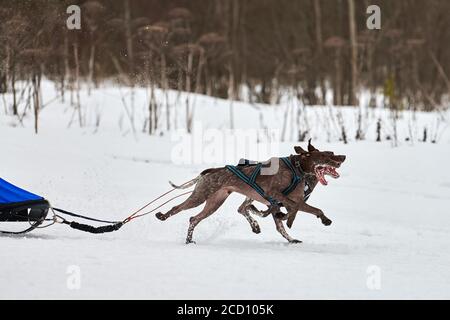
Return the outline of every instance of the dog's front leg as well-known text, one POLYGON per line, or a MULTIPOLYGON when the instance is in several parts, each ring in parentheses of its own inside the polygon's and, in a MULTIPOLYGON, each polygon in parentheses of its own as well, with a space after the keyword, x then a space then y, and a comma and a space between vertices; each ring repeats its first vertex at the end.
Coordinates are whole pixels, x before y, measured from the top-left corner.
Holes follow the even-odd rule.
POLYGON ((323 224, 327 226, 331 224, 332 222, 328 217, 327 218, 321 209, 309 205, 303 201, 300 201, 298 208, 300 212, 301 211, 306 212, 314 215, 318 218, 320 218, 323 224))
POLYGON ((299 204, 282 194, 283 193, 276 192, 275 194, 275 198, 281 202, 286 209, 287 211, 287 225, 290 229, 291 228, 294 220, 295 220, 296 215, 299 210, 299 204))
POLYGON ((300 206, 296 205, 293 207, 286 207, 287 211, 287 223, 286 223, 289 228, 291 228, 298 212, 299 211, 299 207, 300 206))

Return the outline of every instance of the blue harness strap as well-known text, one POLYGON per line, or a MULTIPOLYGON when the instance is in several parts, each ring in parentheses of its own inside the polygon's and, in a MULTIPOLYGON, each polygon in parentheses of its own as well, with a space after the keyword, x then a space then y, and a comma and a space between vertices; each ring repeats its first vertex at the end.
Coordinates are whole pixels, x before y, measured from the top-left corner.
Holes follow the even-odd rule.
POLYGON ((273 205, 278 205, 279 201, 278 201, 267 195, 261 187, 255 181, 260 172, 262 164, 260 163, 255 166, 255 168, 253 171, 250 176, 245 175, 244 173, 235 166, 229 165, 226 166, 226 168, 236 175, 239 178, 251 187, 259 194, 270 203, 273 205))
POLYGON ((281 192, 285 195, 287 195, 290 193, 296 188, 298 184, 301 180, 301 177, 298 176, 294 167, 289 159, 290 158, 285 157, 281 158, 281 159, 291 171, 292 173, 292 180, 290 185, 281 192))
MULTIPOLYGON (((285 189, 281 192, 286 196, 294 190, 301 181, 302 177, 298 175, 294 167, 288 157, 283 157, 281 159, 291 171, 292 173, 292 180, 290 185, 285 189)), ((311 188, 310 187, 306 181, 305 180, 304 193, 304 201, 307 201, 312 192, 311 188)), ((304 174, 301 168, 302 167, 298 167, 300 174, 304 174)))
MULTIPOLYGON (((226 168, 251 187, 259 194, 273 205, 279 205, 281 201, 274 199, 266 194, 262 188, 256 183, 256 177, 260 174, 262 163, 255 164, 255 168, 252 173, 248 176, 243 173, 238 167, 247 167, 250 162, 246 159, 244 164, 239 164, 238 166, 226 165, 226 168)), ((279 159, 281 159, 287 167, 291 170, 292 174, 292 180, 289 186, 282 191, 283 195, 287 196, 289 194, 296 188, 303 178, 297 174, 297 172, 288 157, 283 157, 279 159)), ((305 183, 304 194, 304 200, 306 201, 309 197, 312 191, 307 183, 305 183)))

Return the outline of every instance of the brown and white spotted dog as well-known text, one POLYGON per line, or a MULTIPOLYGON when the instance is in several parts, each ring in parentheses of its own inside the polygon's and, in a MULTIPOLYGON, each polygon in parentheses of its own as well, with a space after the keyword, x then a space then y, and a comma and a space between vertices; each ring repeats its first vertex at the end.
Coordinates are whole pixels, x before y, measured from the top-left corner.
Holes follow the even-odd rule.
MULTIPOLYGON (((307 204, 304 199, 305 183, 309 187, 311 193, 319 181, 322 185, 328 185, 324 176, 328 175, 337 179, 339 175, 336 171, 345 160, 346 156, 342 155, 336 155, 332 152, 328 151, 321 152, 311 145, 309 140, 308 151, 303 150, 300 146, 294 147, 296 154, 289 157, 289 161, 298 170, 297 174, 302 176, 302 180, 291 193, 286 196, 281 192, 290 185, 292 180, 292 171, 284 162, 278 159, 279 163, 278 171, 272 175, 258 175, 255 182, 264 190, 265 194, 279 201, 287 211, 286 215, 280 211, 281 205, 273 205, 250 186, 225 167, 206 169, 195 178, 181 186, 172 186, 183 189, 195 185, 195 188, 189 198, 182 203, 172 208, 165 214, 159 212, 155 215, 159 220, 164 220, 182 211, 196 207, 205 202, 203 210, 195 216, 191 217, 187 235, 186 243, 192 243, 193 230, 201 221, 215 212, 224 202, 231 193, 235 192, 245 195, 246 199, 241 205, 238 210, 249 222, 253 232, 260 233, 260 228, 256 220, 252 218, 250 214, 254 214, 264 217, 272 214, 278 232, 291 243, 297 243, 302 242, 289 236, 284 227, 282 221, 287 219, 287 224, 290 228, 298 211, 310 213, 321 219, 323 225, 331 225, 331 220, 326 217, 323 211, 307 204), (269 206, 266 211, 259 211, 252 204, 253 200, 269 206)), ((254 171, 254 166, 244 166, 240 169, 247 177, 254 171)))

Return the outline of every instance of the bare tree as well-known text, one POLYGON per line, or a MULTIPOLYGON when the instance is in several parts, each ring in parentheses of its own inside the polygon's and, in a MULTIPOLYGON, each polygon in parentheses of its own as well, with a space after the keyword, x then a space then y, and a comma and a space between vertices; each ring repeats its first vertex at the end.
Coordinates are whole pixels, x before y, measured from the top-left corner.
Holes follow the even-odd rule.
POLYGON ((351 86, 349 91, 350 95, 350 105, 357 105, 358 103, 356 97, 356 92, 358 80, 358 52, 357 35, 356 24, 355 9, 355 5, 354 0, 348 0, 349 22, 350 37, 351 59, 351 86))

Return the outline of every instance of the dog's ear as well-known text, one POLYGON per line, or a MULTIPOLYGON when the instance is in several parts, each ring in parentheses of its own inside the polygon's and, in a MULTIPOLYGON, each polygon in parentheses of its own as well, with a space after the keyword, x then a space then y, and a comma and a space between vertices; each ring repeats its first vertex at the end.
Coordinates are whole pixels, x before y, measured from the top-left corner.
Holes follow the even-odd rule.
POLYGON ((306 151, 302 148, 299 146, 294 146, 294 149, 297 154, 301 154, 306 153, 308 152, 306 151))
POLYGON ((316 151, 320 151, 314 147, 311 143, 311 137, 308 141, 308 150, 309 152, 316 151))

